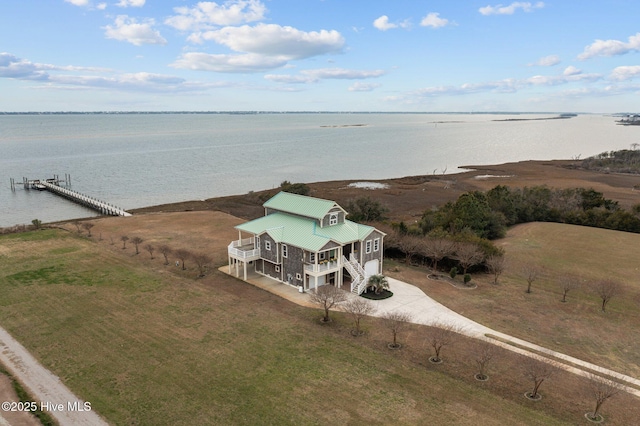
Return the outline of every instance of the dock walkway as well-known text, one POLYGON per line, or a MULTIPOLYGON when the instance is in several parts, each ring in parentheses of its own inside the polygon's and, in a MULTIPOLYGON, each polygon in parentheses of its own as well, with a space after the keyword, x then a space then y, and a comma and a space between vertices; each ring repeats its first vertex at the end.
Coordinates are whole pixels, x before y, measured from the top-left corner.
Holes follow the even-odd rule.
POLYGON ((120 208, 101 201, 69 189, 60 186, 55 183, 55 180, 40 180, 38 183, 44 186, 49 191, 77 203, 93 209, 105 215, 120 216, 132 216, 130 213, 120 208))

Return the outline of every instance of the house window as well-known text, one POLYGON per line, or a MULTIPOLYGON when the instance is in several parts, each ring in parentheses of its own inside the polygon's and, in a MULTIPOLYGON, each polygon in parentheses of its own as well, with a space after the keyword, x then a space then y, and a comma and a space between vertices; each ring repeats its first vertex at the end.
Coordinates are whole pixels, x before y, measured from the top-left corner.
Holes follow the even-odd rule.
POLYGON ((261 237, 257 236, 255 238, 255 248, 260 248, 260 238, 261 237))
POLYGON ((325 252, 320 252, 319 255, 319 260, 325 260, 325 252))
POLYGON ((296 278, 298 281, 302 280, 301 274, 300 273, 296 273, 296 278))
POLYGON ((265 244, 265 249, 268 251, 272 250, 271 249, 271 243, 270 241, 266 241, 265 244))
POLYGON ((280 272, 280 267, 279 265, 275 265, 275 272, 279 272, 278 273, 280 272))
POLYGON ((374 252, 378 252, 380 248, 380 238, 375 238, 373 244, 373 250, 374 252))
POLYGON ((288 256, 288 249, 287 245, 282 244, 282 254, 283 258, 287 258, 288 256))
POLYGON ((367 239, 365 249, 365 253, 370 254, 372 250, 372 241, 367 239))
POLYGON ((315 257, 316 257, 315 253, 310 253, 310 261, 311 263, 315 263, 315 257))
POLYGON ((338 214, 336 213, 330 214, 329 225, 336 225, 338 222, 338 214))

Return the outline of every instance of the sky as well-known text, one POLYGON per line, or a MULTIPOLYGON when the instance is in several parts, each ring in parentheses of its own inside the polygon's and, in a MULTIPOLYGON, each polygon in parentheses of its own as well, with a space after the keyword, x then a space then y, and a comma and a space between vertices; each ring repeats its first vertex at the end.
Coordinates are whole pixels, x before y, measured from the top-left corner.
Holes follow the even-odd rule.
POLYGON ((431 112, 640 112, 640 0, 564 0, 500 2, 489 0, 232 0, 225 1, 161 0, 4 0, 0 5, 0 111, 350 111, 431 112))

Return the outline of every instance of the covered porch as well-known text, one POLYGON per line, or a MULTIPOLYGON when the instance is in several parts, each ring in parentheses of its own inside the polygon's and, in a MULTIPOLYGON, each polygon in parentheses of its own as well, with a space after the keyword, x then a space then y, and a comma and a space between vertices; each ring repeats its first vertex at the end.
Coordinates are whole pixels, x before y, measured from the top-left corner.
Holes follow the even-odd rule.
POLYGON ((242 268, 244 280, 246 281, 248 276, 248 270, 247 265, 260 258, 260 248, 255 245, 256 240, 254 236, 249 238, 241 239, 231 242, 228 247, 228 273, 231 274, 234 267, 235 271, 235 276, 239 277, 241 267, 242 268))

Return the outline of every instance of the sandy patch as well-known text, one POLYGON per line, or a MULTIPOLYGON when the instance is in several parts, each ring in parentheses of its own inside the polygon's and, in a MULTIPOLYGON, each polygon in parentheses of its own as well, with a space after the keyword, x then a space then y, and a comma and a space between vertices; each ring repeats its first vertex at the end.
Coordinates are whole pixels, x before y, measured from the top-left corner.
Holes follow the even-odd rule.
POLYGON ((384 183, 372 182, 368 182, 365 181, 361 182, 355 182, 348 185, 349 188, 367 189, 369 190, 384 189, 388 189, 389 185, 384 183))

